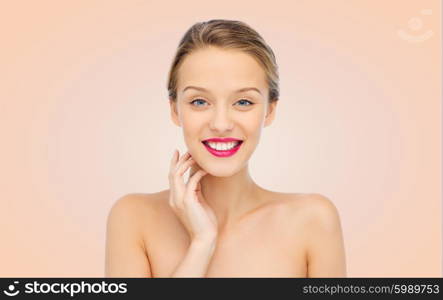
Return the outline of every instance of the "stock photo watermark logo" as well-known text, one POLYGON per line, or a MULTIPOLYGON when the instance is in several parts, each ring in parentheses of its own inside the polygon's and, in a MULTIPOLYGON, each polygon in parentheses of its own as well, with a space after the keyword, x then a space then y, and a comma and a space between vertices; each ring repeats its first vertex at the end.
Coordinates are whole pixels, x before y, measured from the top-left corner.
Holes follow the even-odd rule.
MULTIPOLYGON (((402 39, 408 42, 413 43, 417 43, 422 42, 429 39, 433 36, 434 32, 429 29, 425 30, 423 23, 424 23, 421 17, 411 17, 407 23, 407 29, 402 28, 397 31, 397 35, 402 39)), ((425 16, 432 15, 432 9, 423 9, 420 11, 420 15, 425 16)))
POLYGON ((19 294, 21 292, 17 289, 16 291, 16 286, 14 286, 20 282, 18 281, 14 281, 14 284, 10 284, 6 290, 2 290, 4 291, 2 292, 8 296, 15 296, 19 294))
MULTIPOLYGON (((73 298, 77 294, 127 294, 127 283, 109 283, 104 281, 92 283, 86 282, 82 280, 81 282, 40 282, 36 281, 28 282, 23 285, 25 289, 23 293, 28 294, 57 294, 68 295, 73 298)), ((4 294, 10 297, 17 296, 21 291, 15 286, 18 285, 19 281, 14 281, 14 284, 9 284, 7 289, 2 290, 4 294)))

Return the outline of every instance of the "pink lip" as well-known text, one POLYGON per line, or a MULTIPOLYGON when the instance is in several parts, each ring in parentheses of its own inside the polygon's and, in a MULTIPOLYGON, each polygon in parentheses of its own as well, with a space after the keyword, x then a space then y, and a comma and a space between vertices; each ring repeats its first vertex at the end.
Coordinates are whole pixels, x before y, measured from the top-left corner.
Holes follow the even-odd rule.
POLYGON ((232 138, 210 138, 202 141, 205 142, 228 142, 237 141, 241 141, 240 139, 232 138))
MULTIPOLYGON (((210 140, 205 140, 203 143, 206 148, 209 152, 215 156, 220 157, 229 157, 235 154, 240 148, 243 143, 241 142, 236 146, 233 148, 229 150, 217 150, 213 149, 210 147, 205 143, 206 141, 221 142, 220 139, 208 139, 210 140)), ((232 141, 240 141, 242 140, 234 139, 229 139, 232 141)), ((226 141, 226 140, 227 139, 223 140, 226 141)))

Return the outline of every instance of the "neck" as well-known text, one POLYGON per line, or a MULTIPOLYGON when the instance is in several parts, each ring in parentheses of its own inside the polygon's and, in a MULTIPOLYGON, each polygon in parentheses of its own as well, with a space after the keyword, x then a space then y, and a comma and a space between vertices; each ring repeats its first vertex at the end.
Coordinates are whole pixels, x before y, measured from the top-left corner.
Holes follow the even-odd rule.
MULTIPOLYGON (((200 180, 201 190, 203 196, 207 203, 213 210, 218 222, 220 230, 229 226, 240 220, 240 218, 257 207, 260 203, 258 193, 260 189, 254 182, 250 176, 248 166, 247 164, 244 168, 234 175, 227 177, 216 177, 208 173, 200 180)), ((194 166, 191 169, 190 174, 194 174, 196 170, 194 166)))

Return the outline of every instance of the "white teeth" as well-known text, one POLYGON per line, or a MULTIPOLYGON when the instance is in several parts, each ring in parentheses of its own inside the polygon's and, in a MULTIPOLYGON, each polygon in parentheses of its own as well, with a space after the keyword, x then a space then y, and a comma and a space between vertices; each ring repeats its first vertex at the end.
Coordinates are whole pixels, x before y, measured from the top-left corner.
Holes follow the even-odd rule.
POLYGON ((216 150, 223 151, 229 150, 235 147, 240 142, 235 142, 221 143, 207 142, 207 143, 211 148, 216 150))

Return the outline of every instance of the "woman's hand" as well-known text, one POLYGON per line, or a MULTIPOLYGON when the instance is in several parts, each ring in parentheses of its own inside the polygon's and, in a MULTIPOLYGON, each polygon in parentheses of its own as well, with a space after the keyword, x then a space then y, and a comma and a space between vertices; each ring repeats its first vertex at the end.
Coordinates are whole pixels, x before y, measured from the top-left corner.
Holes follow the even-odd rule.
POLYGON ((213 211, 206 202, 201 192, 200 179, 208 173, 200 168, 195 173, 191 175, 187 183, 184 183, 183 175, 195 162, 188 151, 179 160, 179 151, 175 150, 170 166, 169 181, 170 185, 169 204, 181 221, 189 233, 192 241, 212 241, 216 239, 218 232, 217 220, 213 211))

